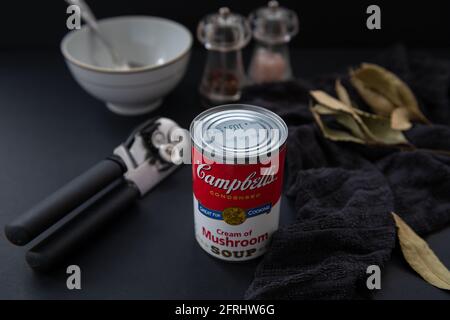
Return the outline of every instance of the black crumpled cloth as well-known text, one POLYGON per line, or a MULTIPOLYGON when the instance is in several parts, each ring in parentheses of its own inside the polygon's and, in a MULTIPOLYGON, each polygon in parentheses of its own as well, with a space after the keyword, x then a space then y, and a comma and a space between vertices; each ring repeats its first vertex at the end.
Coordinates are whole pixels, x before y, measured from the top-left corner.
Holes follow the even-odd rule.
MULTIPOLYGON (((418 234, 423 235, 443 227, 450 221, 450 156, 422 151, 401 151, 394 148, 372 147, 343 142, 335 142, 324 139, 309 110, 309 89, 322 89, 334 95, 334 81, 339 76, 357 104, 368 109, 349 84, 347 73, 342 73, 308 82, 300 80, 290 82, 249 87, 244 93, 242 101, 268 108, 276 112, 287 122, 289 129, 287 164, 287 195, 293 198, 296 211, 294 222, 279 229, 273 236, 269 249, 256 271, 254 279, 244 296, 248 299, 352 299, 371 298, 365 283, 368 276, 366 272, 368 265, 377 265, 381 267, 387 263, 396 244, 396 230, 391 214, 392 210, 400 215, 418 234)), ((370 62, 379 64, 394 72, 410 86, 418 99, 422 111, 435 125, 416 124, 406 134, 409 141, 419 148, 428 149, 450 150, 450 64, 423 54, 409 52, 403 47, 399 46, 388 50, 370 62)))

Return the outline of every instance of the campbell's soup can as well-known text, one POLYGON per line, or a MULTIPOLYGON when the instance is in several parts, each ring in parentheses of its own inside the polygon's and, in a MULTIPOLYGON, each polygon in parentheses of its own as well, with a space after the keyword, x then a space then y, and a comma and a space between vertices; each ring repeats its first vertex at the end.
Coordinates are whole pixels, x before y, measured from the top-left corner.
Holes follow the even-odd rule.
POLYGON ((233 104, 220 106, 206 110, 195 118, 190 127, 192 146, 193 199, 194 209, 195 235, 198 242, 203 249, 214 257, 229 261, 243 261, 252 259, 264 254, 272 235, 277 229, 279 224, 280 206, 286 145, 288 130, 286 124, 278 115, 264 108, 249 105, 233 104))

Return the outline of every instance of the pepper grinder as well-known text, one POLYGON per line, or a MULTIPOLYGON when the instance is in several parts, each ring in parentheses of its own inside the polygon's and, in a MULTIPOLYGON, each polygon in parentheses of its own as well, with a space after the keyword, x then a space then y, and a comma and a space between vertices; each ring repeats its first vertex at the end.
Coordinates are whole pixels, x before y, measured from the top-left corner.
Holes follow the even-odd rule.
POLYGON ((293 11, 279 6, 278 1, 270 1, 266 7, 259 8, 249 15, 249 19, 251 24, 253 35, 256 41, 249 69, 249 78, 254 83, 258 83, 282 81, 292 78, 292 72, 288 45, 291 40, 298 32, 299 25, 297 14, 293 11))
POLYGON ((250 26, 246 18, 238 14, 232 13, 228 8, 224 7, 219 9, 218 13, 208 15, 200 21, 197 30, 197 36, 199 40, 205 47, 208 51, 206 63, 200 86, 200 94, 205 98, 208 105, 220 104, 239 100, 241 95, 241 90, 246 81, 246 77, 244 69, 241 49, 248 44, 251 37, 251 33, 250 26))

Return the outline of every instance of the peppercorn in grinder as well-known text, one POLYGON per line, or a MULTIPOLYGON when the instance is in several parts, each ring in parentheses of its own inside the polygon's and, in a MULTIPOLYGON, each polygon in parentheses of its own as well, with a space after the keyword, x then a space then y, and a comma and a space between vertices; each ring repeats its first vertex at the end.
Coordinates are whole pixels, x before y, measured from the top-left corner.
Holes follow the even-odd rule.
POLYGON ((213 105, 240 100, 241 90, 246 81, 246 77, 244 69, 241 49, 246 46, 251 38, 251 33, 249 24, 245 17, 231 12, 228 8, 222 7, 217 14, 211 14, 202 19, 199 24, 197 30, 197 35, 199 40, 205 47, 208 51, 206 63, 200 86, 200 93, 205 100, 207 105, 213 105))

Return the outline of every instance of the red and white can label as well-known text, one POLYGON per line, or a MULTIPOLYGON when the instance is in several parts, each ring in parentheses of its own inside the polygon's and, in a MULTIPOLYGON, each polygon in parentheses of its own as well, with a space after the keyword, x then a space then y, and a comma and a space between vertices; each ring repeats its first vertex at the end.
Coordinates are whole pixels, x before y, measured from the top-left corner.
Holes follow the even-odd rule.
POLYGON ((214 163, 193 146, 192 153, 193 187, 194 199, 194 217, 196 238, 202 248, 211 254, 224 260, 233 261, 242 261, 252 259, 264 254, 267 245, 272 235, 278 228, 285 153, 284 145, 275 156, 263 162, 266 164, 236 164, 214 163))

